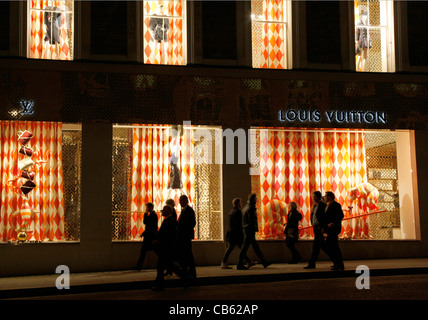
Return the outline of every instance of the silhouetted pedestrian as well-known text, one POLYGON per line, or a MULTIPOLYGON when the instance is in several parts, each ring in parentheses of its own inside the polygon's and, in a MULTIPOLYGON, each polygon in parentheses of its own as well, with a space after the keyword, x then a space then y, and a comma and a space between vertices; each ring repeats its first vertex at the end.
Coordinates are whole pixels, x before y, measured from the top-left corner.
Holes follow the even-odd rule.
MULTIPOLYGON (((169 205, 173 210, 172 213, 172 217, 177 223, 177 214, 175 208, 175 201, 172 199, 168 199, 165 201, 165 205, 169 205)), ((167 268, 165 275, 172 275, 173 272, 171 268, 167 268)))
POLYGON ((155 285, 151 290, 159 291, 163 291, 165 287, 164 284, 164 273, 167 268, 171 270, 186 281, 186 276, 182 270, 174 263, 174 259, 176 250, 177 228, 177 222, 172 215, 172 209, 168 204, 162 208, 162 215, 164 219, 158 232, 156 238, 153 242, 157 255, 158 253, 157 275, 155 281, 155 285))
MULTIPOLYGON (((221 268, 226 269, 232 269, 227 263, 229 257, 235 246, 238 246, 238 248, 242 248, 244 237, 242 225, 242 203, 240 198, 236 198, 232 200, 233 208, 228 214, 229 218, 229 228, 226 234, 227 248, 222 259, 221 268)), ((245 255, 244 259, 247 263, 248 266, 250 266, 254 263, 245 255)))
POLYGON ((259 258, 264 268, 265 268, 271 264, 266 261, 262 252, 259 247, 255 237, 256 232, 258 232, 257 211, 256 206, 257 198, 257 194, 250 194, 247 203, 242 210, 242 217, 244 236, 244 242, 240 252, 237 268, 239 270, 246 270, 249 268, 244 265, 244 259, 246 255, 248 249, 251 244, 256 254, 259 258))
POLYGON ((316 262, 319 256, 320 250, 323 249, 327 253, 325 246, 323 234, 322 230, 324 215, 325 217, 325 212, 326 204, 322 201, 322 196, 320 191, 316 191, 313 193, 313 197, 314 203, 311 212, 311 224, 313 228, 314 236, 313 244, 312 249, 312 253, 307 266, 303 269, 312 269, 316 268, 316 262))
POLYGON ((153 203, 149 202, 145 204, 145 211, 143 219, 143 223, 145 224, 145 228, 143 232, 139 237, 144 237, 143 239, 139 258, 137 262, 136 268, 139 272, 141 269, 147 252, 153 250, 153 240, 155 239, 158 228, 158 217, 156 213, 153 209, 154 209, 153 203))
POLYGON ((298 242, 299 236, 299 232, 298 228, 300 219, 302 221, 302 215, 297 209, 297 204, 294 202, 290 202, 288 206, 288 210, 287 221, 284 232, 286 239, 286 247, 290 250, 292 255, 292 259, 288 264, 296 264, 302 259, 301 256, 295 247, 296 243, 298 242))
POLYGON ((196 217, 193 208, 189 206, 189 201, 187 195, 182 195, 179 200, 182 210, 179 217, 178 222, 177 228, 178 236, 178 243, 179 261, 183 268, 188 274, 192 278, 196 278, 196 271, 193 253, 192 250, 192 241, 194 238, 194 228, 196 224, 196 217))
POLYGON ((177 222, 177 214, 175 208, 175 201, 172 199, 168 199, 165 201, 165 205, 167 205, 171 206, 173 210, 172 215, 177 222))
POLYGON ((329 191, 325 193, 327 205, 325 211, 325 219, 323 219, 323 230, 326 236, 326 248, 329 255, 334 264, 332 269, 338 271, 344 271, 344 264, 338 240, 338 236, 341 231, 341 226, 342 220, 344 216, 343 211, 340 204, 335 201, 335 196, 333 192, 329 191))

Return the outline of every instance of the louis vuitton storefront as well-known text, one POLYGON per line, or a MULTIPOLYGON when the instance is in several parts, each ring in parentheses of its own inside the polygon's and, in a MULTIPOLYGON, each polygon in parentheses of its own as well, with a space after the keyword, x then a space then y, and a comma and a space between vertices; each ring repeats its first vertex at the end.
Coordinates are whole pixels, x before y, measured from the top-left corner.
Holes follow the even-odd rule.
MULTIPOLYGON (((317 190, 334 192, 345 213, 340 244, 345 259, 425 257, 428 245, 427 218, 428 203, 425 198, 428 153, 426 148, 428 119, 424 110, 428 97, 427 77, 390 74, 346 74, 296 71, 278 74, 270 71, 188 67, 184 68, 121 65, 119 69, 109 71, 101 64, 74 63, 72 71, 68 65, 52 70, 25 60, 18 67, 3 67, 1 74, 1 186, 0 253, 2 257, 2 275, 53 273, 57 265, 68 265, 72 272, 128 269, 134 267, 139 254, 145 202, 152 201, 158 214, 166 199, 174 199, 179 213, 178 196, 187 194, 197 214, 196 238, 193 247, 197 265, 218 265, 225 248, 223 240, 227 230, 227 214, 236 196, 245 200, 250 192, 258 194, 259 243, 267 258, 274 263, 288 261, 289 255, 283 240, 283 227, 286 217, 285 206, 293 200, 302 214, 299 250, 304 257, 309 257, 313 238, 310 222, 311 194, 317 190), (173 169, 179 180, 170 180, 173 169)), ((155 255, 148 257, 147 265, 155 267, 155 255)))

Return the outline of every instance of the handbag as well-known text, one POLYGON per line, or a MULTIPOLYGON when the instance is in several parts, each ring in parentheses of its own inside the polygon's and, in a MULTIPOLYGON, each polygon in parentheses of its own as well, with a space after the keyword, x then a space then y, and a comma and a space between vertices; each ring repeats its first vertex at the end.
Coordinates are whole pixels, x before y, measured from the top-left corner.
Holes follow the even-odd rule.
POLYGON ((22 191, 25 196, 27 194, 36 187, 36 184, 30 180, 26 180, 28 181, 22 185, 21 188, 22 191))
POLYGON ((29 157, 26 157, 18 162, 18 166, 21 171, 24 171, 30 167, 34 165, 34 164, 33 160, 29 157))
POLYGON ((18 132, 19 136, 18 137, 18 141, 19 141, 21 145, 26 145, 31 138, 33 137, 32 133, 26 130, 23 132, 18 132))

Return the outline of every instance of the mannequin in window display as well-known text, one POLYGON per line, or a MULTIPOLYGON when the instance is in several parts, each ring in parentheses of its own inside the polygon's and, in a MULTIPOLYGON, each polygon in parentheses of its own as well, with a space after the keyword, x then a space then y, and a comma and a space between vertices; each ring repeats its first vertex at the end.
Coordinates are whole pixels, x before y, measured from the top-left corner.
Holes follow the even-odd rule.
POLYGON ((366 64, 368 49, 371 48, 371 42, 369 33, 368 28, 368 17, 367 12, 362 12, 359 21, 357 25, 356 38, 355 40, 356 44, 356 49, 357 61, 356 63, 357 71, 366 71, 366 64))
POLYGON ((157 50, 159 50, 160 59, 161 59, 160 63, 164 65, 165 56, 166 52, 165 47, 165 42, 168 42, 168 38, 169 20, 168 18, 164 17, 164 6, 160 5, 156 13, 155 17, 151 17, 149 23, 149 27, 152 38, 151 40, 155 42, 152 52, 152 56, 150 60, 153 61, 156 54, 157 50))
POLYGON ((181 179, 181 172, 179 167, 178 166, 178 159, 177 155, 173 154, 170 158, 170 178, 168 186, 169 189, 182 189, 183 185, 181 179))
POLYGON ((58 59, 59 53, 59 44, 61 40, 60 36, 60 32, 62 21, 60 10, 58 7, 51 7, 49 6, 45 8, 44 17, 44 24, 46 32, 45 38, 43 39, 44 43, 44 53, 43 58, 47 58, 48 51, 50 51, 50 46, 53 45, 54 47, 54 51, 58 59))
POLYGON ((182 195, 186 195, 183 189, 183 184, 181 178, 181 171, 178 165, 179 154, 180 148, 180 137, 182 136, 183 130, 181 126, 173 127, 172 136, 176 139, 175 144, 171 148, 172 154, 169 160, 170 164, 170 170, 168 188, 168 193, 167 200, 170 196, 173 189, 180 189, 182 195))

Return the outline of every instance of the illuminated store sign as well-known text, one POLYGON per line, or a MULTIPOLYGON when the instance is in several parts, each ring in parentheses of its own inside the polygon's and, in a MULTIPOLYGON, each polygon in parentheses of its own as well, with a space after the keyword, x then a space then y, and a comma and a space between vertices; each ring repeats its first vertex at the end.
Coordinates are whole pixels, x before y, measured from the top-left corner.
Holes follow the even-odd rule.
POLYGON ((32 100, 21 100, 20 103, 20 108, 13 108, 8 111, 8 112, 12 118, 20 118, 23 116, 30 116, 34 115, 34 108, 35 102, 32 100))
POLYGON ((348 123, 387 124, 387 117, 386 113, 379 111, 353 111, 333 110, 329 110, 322 113, 318 110, 292 109, 288 109, 286 110, 279 110, 279 120, 285 122, 283 121, 294 122, 312 122, 316 123, 321 121, 324 117, 328 122, 333 123, 348 123))

